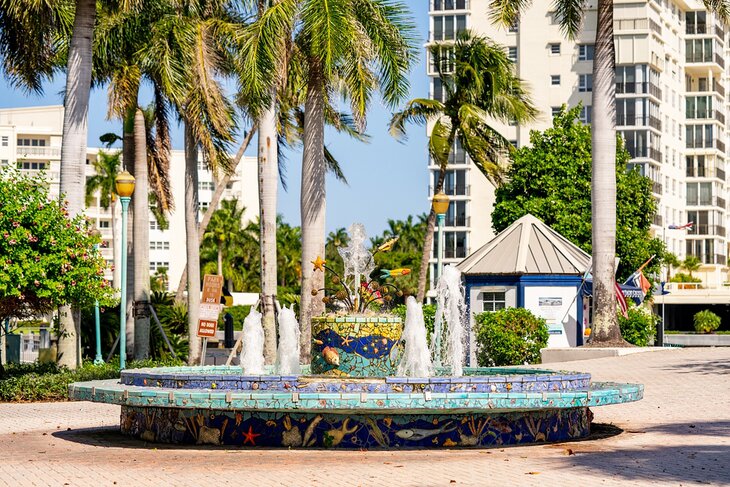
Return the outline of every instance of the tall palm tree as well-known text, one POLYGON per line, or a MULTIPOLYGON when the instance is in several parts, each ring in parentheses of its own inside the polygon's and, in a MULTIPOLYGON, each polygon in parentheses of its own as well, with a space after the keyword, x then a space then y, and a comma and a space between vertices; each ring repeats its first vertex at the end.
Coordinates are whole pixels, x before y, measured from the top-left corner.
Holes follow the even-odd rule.
MULTIPOLYGON (((503 122, 514 121, 523 123, 534 119, 538 112, 531 100, 524 82, 515 75, 514 64, 508 57, 503 47, 482 36, 466 31, 461 33, 454 44, 436 44, 431 50, 446 97, 446 101, 419 98, 409 101, 403 110, 393 115, 390 126, 392 134, 397 137, 405 137, 405 126, 409 121, 423 125, 432 121, 433 126, 429 139, 429 153, 439 167, 438 178, 434 190, 435 194, 442 191, 450 153, 457 139, 483 174, 496 186, 502 179, 504 161, 510 146, 509 142, 491 125, 495 119, 503 122), (441 69, 451 64, 443 62, 443 52, 453 52, 453 72, 441 69)), ((417 299, 421 302, 424 298, 429 258, 433 244, 435 213, 431 208, 427 224, 418 283, 417 299)))
MULTIPOLYGON (((616 143, 615 88, 615 53, 613 23, 613 0, 598 0, 595 50, 593 66, 592 117, 592 213, 593 313, 593 334, 592 343, 598 346, 625 344, 621 334, 616 312, 615 290, 616 218, 616 182, 615 165, 616 143)), ((555 0, 556 15, 563 33, 573 40, 580 31, 588 4, 583 0, 555 0)), ((505 25, 511 25, 518 20, 520 11, 529 7, 530 3, 519 0, 491 0, 490 5, 493 22, 505 25)), ((730 9, 727 2, 722 0, 703 0, 705 8, 716 13, 725 24, 730 20, 730 9)))
POLYGON ((215 247, 217 256, 217 274, 225 277, 223 266, 224 255, 229 249, 231 241, 235 241, 235 237, 242 232, 242 220, 245 208, 240 205, 237 199, 223 201, 220 208, 214 212, 211 218, 211 225, 208 230, 204 233, 203 240, 204 244, 209 243, 215 247))

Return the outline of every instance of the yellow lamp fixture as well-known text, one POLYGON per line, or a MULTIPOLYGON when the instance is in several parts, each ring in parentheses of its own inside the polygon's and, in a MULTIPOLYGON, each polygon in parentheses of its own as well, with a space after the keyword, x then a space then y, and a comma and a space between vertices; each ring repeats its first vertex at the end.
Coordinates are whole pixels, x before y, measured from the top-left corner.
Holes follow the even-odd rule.
POLYGON ((116 193, 121 197, 131 197, 134 191, 135 185, 135 179, 129 172, 125 170, 118 174, 115 179, 116 193))
POLYGON ((432 202, 432 206, 436 214, 445 214, 448 210, 450 201, 448 196, 444 192, 440 192, 433 196, 432 202))

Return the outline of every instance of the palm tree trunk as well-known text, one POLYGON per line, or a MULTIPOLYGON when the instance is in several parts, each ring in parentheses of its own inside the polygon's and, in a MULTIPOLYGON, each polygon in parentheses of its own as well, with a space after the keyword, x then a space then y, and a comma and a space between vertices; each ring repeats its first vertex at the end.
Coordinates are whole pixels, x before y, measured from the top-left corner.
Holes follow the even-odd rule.
MULTIPOLYGON (((417 300, 420 303, 424 302, 429 264, 432 254, 436 216, 432 206, 427 220, 426 234, 425 232, 423 249, 418 281, 417 300)), ((439 175, 434 191, 434 195, 442 191, 445 178, 445 164, 440 166, 439 175)))
POLYGON ((623 344, 616 314, 615 287, 616 181, 615 85, 614 77, 615 55, 613 32, 613 0, 599 0, 595 53, 595 59, 593 67, 593 90, 592 99, 594 116, 592 122, 592 245, 593 267, 593 344, 623 344))
POLYGON ((311 339, 311 318, 324 312, 324 304, 321 300, 313 297, 311 293, 312 289, 320 289, 324 287, 324 272, 314 272, 311 263, 317 256, 325 256, 325 222, 326 210, 324 144, 324 99, 322 66, 316 60, 310 63, 310 71, 305 104, 303 160, 302 166, 301 197, 302 262, 301 266, 302 276, 300 315, 301 334, 300 344, 302 364, 310 361, 311 339))
MULTIPOLYGON (((213 213, 217 208, 222 197, 223 193, 235 172, 257 129, 255 124, 246 135, 233 161, 233 168, 231 174, 226 174, 220 182, 216 182, 216 188, 212 197, 208 210, 203 214, 203 218, 199 225, 199 244, 202 245, 203 236, 207 229, 213 213)), ((187 263, 183 270, 176 292, 176 301, 182 301, 184 292, 186 287, 187 277, 187 263)))
POLYGON ((218 275, 222 276, 223 274, 223 248, 222 243, 218 242, 217 255, 217 271, 218 275))
POLYGON ((189 351, 188 364, 198 364, 201 352, 201 341, 197 334, 201 290, 200 277, 198 223, 198 146, 191 129, 185 122, 185 159, 186 163, 185 180, 185 215, 187 270, 188 280, 187 290, 188 316, 189 351))
POLYGON ((277 135, 276 102, 274 98, 259 120, 258 153, 259 211, 260 219, 260 266, 262 317, 265 336, 264 349, 264 354, 267 365, 275 363, 277 343, 276 338, 275 307, 274 301, 277 293, 277 248, 276 243, 277 193, 279 180, 277 135))
MULTIPOLYGON (((68 54, 66 87, 65 94, 60 177, 60 193, 68 202, 67 208, 72 218, 82 213, 85 206, 85 166, 87 146, 89 97, 92 71, 92 43, 96 12, 95 0, 76 0, 76 8, 72 36, 68 54)), ((61 307, 58 347, 59 364, 73 369, 81 364, 80 349, 80 323, 76 322, 70 306, 61 307)))
MULTIPOLYGON (((124 168, 135 176, 136 168, 135 161, 136 157, 135 142, 135 120, 137 104, 135 99, 133 103, 127 108, 123 124, 122 156, 124 164, 124 168)), ((126 287, 127 297, 135 297, 135 254, 134 250, 135 232, 135 206, 134 202, 129 208, 128 213, 128 219, 132 221, 132 225, 128 226, 126 256, 127 261, 126 272, 126 287)), ((126 313, 126 348, 128 357, 135 357, 135 340, 136 336, 135 329, 135 319, 133 311, 126 313)), ((128 310, 132 309, 134 299, 127 299, 128 310)), ((139 194, 139 188, 136 193, 139 194)), ((138 199, 133 197, 135 201, 138 199)))
POLYGON ((134 214, 133 226, 134 282, 134 342, 134 356, 138 361, 149 357, 150 335, 150 319, 148 310, 150 294, 149 245, 149 185, 145 122, 144 115, 141 109, 137 108, 134 120, 134 142, 135 156, 134 161, 136 194, 133 200, 134 214))

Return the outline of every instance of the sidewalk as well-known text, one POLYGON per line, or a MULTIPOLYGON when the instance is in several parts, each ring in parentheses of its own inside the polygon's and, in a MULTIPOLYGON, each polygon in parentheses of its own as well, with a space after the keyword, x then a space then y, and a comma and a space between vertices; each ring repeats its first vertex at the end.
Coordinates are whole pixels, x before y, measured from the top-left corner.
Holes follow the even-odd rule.
POLYGON ((730 485, 730 348, 687 348, 560 364, 550 364, 550 368, 591 372, 594 380, 645 383, 645 398, 640 402, 594 409, 596 423, 616 425, 625 431, 611 437, 612 427, 598 427, 603 438, 567 444, 529 446, 486 450, 415 451, 334 451, 218 449, 145 444, 118 435, 119 407, 84 403, 0 404, 0 485, 17 486, 71 485, 76 486, 174 486, 193 485, 272 486, 419 486, 464 485, 482 486, 663 485, 730 485))

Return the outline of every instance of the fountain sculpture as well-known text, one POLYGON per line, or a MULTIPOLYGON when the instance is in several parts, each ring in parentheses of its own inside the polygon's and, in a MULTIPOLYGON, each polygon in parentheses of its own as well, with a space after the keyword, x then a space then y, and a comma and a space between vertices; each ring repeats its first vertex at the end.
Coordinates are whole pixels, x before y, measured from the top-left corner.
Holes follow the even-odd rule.
POLYGON ((321 294, 331 313, 312 320, 312 366, 298 365, 298 324, 292 308, 279 309, 279 346, 275 366, 264 367, 261 315, 254 308, 245 320, 241 366, 169 367, 121 371, 121 379, 71 384, 70 398, 122 405, 121 430, 124 434, 154 442, 275 447, 403 448, 472 447, 561 441, 582 438, 590 434, 591 407, 634 401, 643 398, 642 384, 591 383, 590 374, 522 368, 476 368, 464 366, 466 332, 461 277, 457 268, 447 266, 438 286, 437 317, 429 351, 421 304, 408 297, 405 329, 399 318, 372 309, 382 304, 387 306, 400 293, 392 281, 408 269, 380 270, 382 283, 369 278, 375 269, 373 255, 390 250, 396 238, 369 252, 364 248, 365 234, 361 225, 352 225, 350 246, 340 251, 346 264, 344 275, 339 277, 320 257, 312 263, 318 271, 331 272, 335 290, 312 290, 315 295, 321 294))

